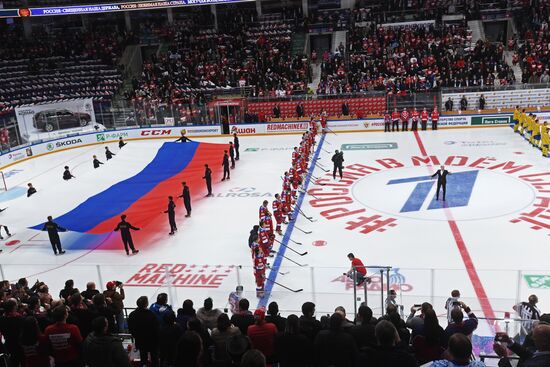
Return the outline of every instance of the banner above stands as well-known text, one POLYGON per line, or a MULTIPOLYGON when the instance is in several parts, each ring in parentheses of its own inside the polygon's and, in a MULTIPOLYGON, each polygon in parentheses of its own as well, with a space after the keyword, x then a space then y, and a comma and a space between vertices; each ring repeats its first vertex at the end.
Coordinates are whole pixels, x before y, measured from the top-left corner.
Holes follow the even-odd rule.
POLYGON ((29 17, 37 17, 82 14, 101 13, 107 13, 125 11, 160 9, 192 6, 218 4, 244 2, 254 1, 252 0, 163 0, 159 1, 153 1, 143 2, 143 1, 119 3, 107 3, 83 5, 74 5, 47 7, 39 7, 12 9, 0 9, 0 18, 29 17))

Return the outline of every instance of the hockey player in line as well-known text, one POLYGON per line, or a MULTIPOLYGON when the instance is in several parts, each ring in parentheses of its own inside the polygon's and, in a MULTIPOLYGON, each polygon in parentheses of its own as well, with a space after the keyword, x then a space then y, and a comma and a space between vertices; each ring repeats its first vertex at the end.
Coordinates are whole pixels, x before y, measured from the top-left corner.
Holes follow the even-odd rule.
POLYGON ((77 178, 75 176, 74 177, 70 171, 68 166, 66 166, 64 167, 63 178, 66 182, 67 181, 73 178, 77 178))
POLYGON ((283 234, 281 229, 281 225, 283 222, 283 213, 282 202, 280 198, 280 197, 279 193, 275 194, 275 199, 272 204, 273 214, 275 218, 276 222, 276 227, 275 232, 280 235, 282 236, 283 234))
POLYGON ((103 164, 102 162, 98 160, 96 155, 93 155, 93 165, 94 169, 96 169, 100 167, 100 165, 104 165, 103 164))
POLYGON ((52 216, 48 216, 47 221, 44 225, 41 231, 47 231, 51 245, 55 255, 64 254, 66 250, 62 250, 60 238, 58 232, 65 232, 68 230, 60 226, 54 222, 52 216))
POLYGON ((176 206, 175 204, 172 196, 168 196, 168 207, 166 211, 163 212, 168 214, 169 223, 170 227, 170 231, 169 235, 174 235, 177 230, 177 228, 175 218, 175 210, 176 206))
POLYGON ((113 155, 114 156, 116 155, 110 151, 108 147, 105 147, 105 152, 106 160, 108 160, 112 159, 113 155))
POLYGON ((122 240, 125 248, 126 254, 129 255, 129 248, 132 252, 132 254, 136 254, 140 251, 135 249, 132 238, 130 230, 140 230, 140 228, 135 227, 125 220, 127 216, 123 214, 121 216, 121 220, 118 224, 114 231, 120 231, 122 240))
POLYGON ((261 299, 264 295, 265 275, 266 264, 266 260, 263 251, 259 250, 261 249, 257 247, 253 250, 253 260, 254 274, 256 285, 256 296, 261 299))

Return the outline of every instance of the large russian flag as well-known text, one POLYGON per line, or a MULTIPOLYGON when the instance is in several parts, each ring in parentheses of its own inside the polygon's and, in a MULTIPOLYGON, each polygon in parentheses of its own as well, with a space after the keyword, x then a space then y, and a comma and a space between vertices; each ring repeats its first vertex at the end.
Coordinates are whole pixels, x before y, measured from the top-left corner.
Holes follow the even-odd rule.
MULTIPOLYGON (((175 197, 181 195, 182 187, 181 182, 186 181, 191 188, 194 197, 205 196, 205 184, 202 178, 204 174, 204 164, 209 164, 213 172, 213 181, 219 176, 224 151, 228 147, 222 144, 200 143, 196 142, 180 143, 169 142, 163 144, 152 161, 141 171, 134 176, 115 184, 102 192, 89 198, 72 210, 54 219, 57 223, 71 231, 90 234, 101 234, 112 232, 120 220, 120 214, 127 214, 129 222, 136 226, 143 228, 160 217, 167 215, 162 213, 167 207, 167 197, 171 195, 175 197)), ((44 224, 39 224, 33 229, 41 229, 44 224)))

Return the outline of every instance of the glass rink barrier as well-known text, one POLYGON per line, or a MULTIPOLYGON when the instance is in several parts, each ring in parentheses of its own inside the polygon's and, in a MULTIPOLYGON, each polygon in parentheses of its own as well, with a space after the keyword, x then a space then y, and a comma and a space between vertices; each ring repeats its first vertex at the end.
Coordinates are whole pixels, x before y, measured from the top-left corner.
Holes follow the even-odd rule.
POLYGON ((274 267, 266 269, 263 298, 256 298, 257 285, 253 267, 246 265, 216 265, 157 263, 104 263, 100 264, 62 263, 62 257, 56 257, 51 264, 43 264, 38 257, 35 263, 19 264, 0 264, 0 277, 13 283, 24 276, 31 285, 38 281, 46 283, 53 298, 57 298, 67 279, 73 279, 77 289, 84 290, 88 282, 94 282, 98 290, 103 291, 108 281, 120 281, 124 286, 127 307, 134 307, 137 297, 144 295, 154 301, 159 293, 168 293, 169 303, 177 307, 186 299, 191 299, 199 308, 205 298, 212 297, 215 307, 222 309, 227 308, 229 296, 239 286, 245 288, 241 296, 249 299, 251 309, 268 306, 269 302, 276 301, 282 314, 301 314, 301 307, 304 302, 310 301, 316 304, 316 316, 332 314, 338 306, 344 307, 348 319, 354 320, 359 307, 364 303, 371 308, 375 317, 383 316, 388 303, 394 303, 405 321, 413 309, 418 316, 418 306, 429 301, 439 317, 441 326, 447 325, 447 311, 445 307, 453 290, 460 290, 459 300, 469 307, 480 321, 477 332, 481 335, 494 335, 494 331, 507 331, 512 335, 525 335, 526 321, 520 319, 513 307, 533 294, 538 294, 544 312, 544 291, 548 289, 550 278, 547 270, 477 270, 477 282, 473 282, 466 269, 415 269, 386 266, 366 266, 369 280, 358 286, 353 280, 354 274, 348 275, 349 267, 311 267, 297 256, 294 263, 284 260, 282 264, 276 264, 275 258, 268 258, 274 267))

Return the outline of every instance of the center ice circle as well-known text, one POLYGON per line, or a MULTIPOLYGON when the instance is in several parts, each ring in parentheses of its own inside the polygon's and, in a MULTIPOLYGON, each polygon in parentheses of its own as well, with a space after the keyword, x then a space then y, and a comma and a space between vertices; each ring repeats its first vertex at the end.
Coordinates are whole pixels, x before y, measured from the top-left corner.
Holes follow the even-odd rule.
POLYGON ((355 182, 352 188, 352 194, 356 201, 366 207, 378 212, 393 216, 424 220, 448 220, 449 209, 454 220, 463 221, 495 218, 512 214, 527 208, 535 200, 536 194, 533 188, 528 184, 508 174, 489 170, 464 167, 446 167, 453 174, 448 177, 447 183, 446 202, 441 201, 442 191, 439 196, 440 201, 436 201, 436 180, 429 177, 437 168, 433 167, 404 167, 377 172, 366 176, 355 182))

